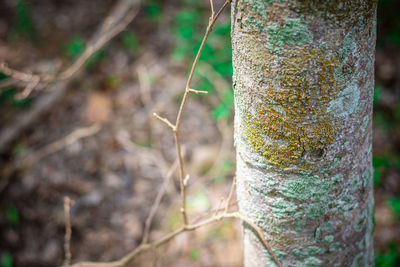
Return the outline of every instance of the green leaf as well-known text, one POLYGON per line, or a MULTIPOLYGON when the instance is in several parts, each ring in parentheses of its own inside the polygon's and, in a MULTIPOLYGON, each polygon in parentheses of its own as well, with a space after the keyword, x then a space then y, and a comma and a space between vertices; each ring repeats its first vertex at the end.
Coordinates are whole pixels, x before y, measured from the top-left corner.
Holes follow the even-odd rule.
POLYGON ((15 206, 11 206, 7 208, 5 213, 7 221, 12 225, 16 225, 19 224, 19 214, 17 208, 15 206))
POLYGON ((396 245, 394 244, 389 244, 388 249, 389 247, 389 251, 383 254, 378 254, 375 258, 375 263, 376 267, 395 267, 400 266, 400 259, 398 250, 396 245))
POLYGON ((86 46, 85 43, 85 42, 82 37, 78 36, 74 36, 66 45, 65 52, 70 58, 74 60, 78 58, 84 51, 86 46))
POLYGON ((386 203, 390 208, 393 212, 396 217, 399 218, 400 218, 400 197, 398 198, 389 198, 386 202, 386 203))
POLYGON ((33 29, 28 6, 25 0, 17 0, 15 5, 16 21, 17 21, 16 30, 17 34, 24 37, 31 38, 33 34, 33 29))
POLYGON ((161 4, 160 2, 152 1, 151 1, 145 5, 145 12, 148 18, 153 22, 158 22, 161 17, 161 10, 162 12, 161 4))
POLYGON ((200 251, 197 249, 192 249, 189 253, 190 258, 196 261, 200 259, 200 251))
POLYGON ((89 69, 92 68, 99 63, 105 59, 106 55, 105 51, 104 49, 100 49, 100 50, 96 52, 88 58, 85 64, 85 67, 89 69))
POLYGON ((200 13, 195 9, 181 9, 177 14, 175 18, 176 23, 177 21, 178 26, 194 26, 199 22, 200 18, 200 13))
POLYGON ((374 187, 378 187, 380 186, 382 182, 381 179, 383 173, 381 169, 379 168, 374 168, 373 177, 373 181, 374 187))
POLYGON ((32 99, 29 97, 25 97, 27 98, 17 99, 12 102, 12 106, 16 108, 25 109, 29 108, 30 107, 32 103, 32 99))
POLYGON ((191 27, 181 27, 179 28, 178 29, 178 39, 181 40, 191 40, 193 38, 194 32, 193 28, 191 27))
POLYGON ((389 168, 390 166, 390 164, 388 158, 385 157, 373 156, 373 167, 376 168, 389 168))
POLYGON ((375 84, 374 91, 373 100, 373 104, 375 105, 379 103, 381 96, 383 91, 381 86, 377 84, 375 84))
POLYGON ((212 116, 215 121, 221 120, 229 118, 231 114, 231 110, 233 106, 233 93, 230 89, 226 89, 222 95, 222 101, 216 108, 212 110, 212 116))
POLYGON ((11 254, 7 252, 1 255, 1 267, 12 267, 13 265, 13 258, 11 254))

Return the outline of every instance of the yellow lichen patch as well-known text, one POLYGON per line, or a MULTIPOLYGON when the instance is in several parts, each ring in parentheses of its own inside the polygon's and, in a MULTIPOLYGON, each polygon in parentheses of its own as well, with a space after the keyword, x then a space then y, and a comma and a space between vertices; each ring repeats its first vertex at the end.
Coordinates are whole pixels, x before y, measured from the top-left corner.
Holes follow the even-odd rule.
MULTIPOLYGON (((321 50, 308 47, 297 47, 295 49, 285 52, 285 57, 272 73, 275 77, 279 77, 279 83, 270 81, 263 81, 263 86, 252 90, 256 95, 257 102, 252 109, 247 110, 244 130, 247 141, 253 149, 264 157, 266 163, 283 168, 296 166, 302 169, 309 167, 323 156, 325 148, 334 142, 337 132, 331 115, 327 113, 328 103, 337 97, 338 93, 343 89, 344 84, 335 80, 334 76, 335 70, 339 65, 337 58, 325 54, 321 50)), ((271 64, 275 62, 265 62, 264 64, 271 64)))

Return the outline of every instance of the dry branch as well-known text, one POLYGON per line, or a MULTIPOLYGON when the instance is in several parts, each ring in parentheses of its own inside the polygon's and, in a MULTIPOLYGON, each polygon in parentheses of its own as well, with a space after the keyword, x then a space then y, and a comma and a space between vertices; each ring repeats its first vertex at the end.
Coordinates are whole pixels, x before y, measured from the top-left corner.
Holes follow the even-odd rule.
POLYGON ((22 94, 28 95, 39 83, 45 86, 49 84, 49 92, 38 98, 30 109, 19 117, 9 126, 0 133, 0 154, 5 152, 9 147, 13 141, 17 139, 22 132, 29 128, 32 124, 36 122, 38 118, 50 110, 66 93, 72 81, 80 78, 82 73, 82 67, 89 57, 100 49, 110 40, 126 28, 126 27, 134 18, 139 11, 140 0, 120 0, 111 11, 97 31, 90 40, 87 47, 80 57, 71 65, 66 69, 57 75, 46 75, 42 76, 25 73, 9 68, 4 62, 0 63, 0 71, 8 75, 13 79, 25 82, 27 84, 22 94))
POLYGON ((273 252, 271 247, 265 238, 261 229, 247 218, 237 212, 228 213, 229 204, 232 198, 235 181, 234 181, 222 214, 219 214, 220 207, 216 209, 216 213, 211 217, 195 224, 190 224, 187 217, 186 210, 186 184, 185 180, 189 177, 185 172, 180 140, 179 131, 183 112, 189 93, 197 90, 191 89, 191 84, 194 74, 197 65, 201 54, 212 28, 219 16, 232 0, 227 0, 215 15, 213 0, 210 0, 211 10, 211 15, 209 19, 209 23, 201 44, 196 56, 189 74, 184 93, 176 119, 175 124, 155 113, 153 115, 160 120, 165 123, 171 128, 175 135, 175 140, 177 152, 179 167, 181 198, 181 209, 183 220, 183 224, 180 228, 158 240, 151 243, 146 243, 148 233, 145 234, 142 244, 119 260, 108 262, 81 262, 71 266, 76 267, 121 267, 126 265, 130 262, 137 256, 142 253, 149 250, 153 250, 166 243, 178 235, 184 232, 196 230, 198 228, 221 220, 225 218, 234 218, 239 219, 246 223, 256 231, 259 237, 279 267, 282 266, 276 256, 273 252))

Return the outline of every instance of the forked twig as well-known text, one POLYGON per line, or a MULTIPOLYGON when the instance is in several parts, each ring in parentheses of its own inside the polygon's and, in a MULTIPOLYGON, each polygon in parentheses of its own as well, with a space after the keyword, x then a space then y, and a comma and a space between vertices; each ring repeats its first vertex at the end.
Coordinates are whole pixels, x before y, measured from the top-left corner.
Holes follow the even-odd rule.
POLYGON ((179 162, 179 168, 181 195, 181 211, 184 225, 188 224, 188 221, 186 211, 186 191, 184 181, 185 176, 184 165, 181 149, 180 136, 179 132, 182 116, 183 111, 190 91, 191 85, 195 70, 204 47, 207 40, 212 30, 213 26, 218 18, 222 12, 230 2, 230 0, 227 0, 215 15, 212 11, 206 31, 199 49, 197 53, 191 68, 186 85, 185 90, 180 106, 176 119, 175 126, 175 141, 179 162))
POLYGON ((206 225, 220 221, 226 218, 232 218, 239 219, 244 222, 251 226, 256 231, 264 245, 270 253, 275 261, 279 267, 283 267, 273 252, 271 247, 268 242, 267 242, 261 229, 247 218, 237 212, 233 212, 231 213, 223 213, 219 215, 204 220, 198 223, 194 224, 189 224, 182 226, 174 231, 166 235, 158 240, 151 243, 142 244, 135 248, 135 249, 119 260, 114 261, 110 262, 82 262, 71 265, 70 267, 121 267, 125 266, 136 257, 142 253, 149 250, 155 249, 168 242, 174 238, 178 235, 184 232, 194 231, 195 230, 206 225))
POLYGON ((63 71, 57 74, 49 74, 41 75, 26 73, 8 67, 5 62, 0 62, 0 71, 13 79, 21 81, 27 84, 20 97, 26 97, 41 83, 52 83, 69 79, 71 77, 80 69, 91 56, 102 48, 105 44, 122 31, 124 30, 137 14, 139 10, 136 6, 139 2, 139 0, 121 0, 110 13, 100 28, 93 37, 81 55, 67 68, 63 71))
POLYGON ((175 142, 178 156, 181 196, 181 211, 183 219, 183 225, 179 228, 156 241, 149 243, 145 243, 148 239, 148 235, 144 238, 144 242, 122 258, 118 260, 110 262, 83 262, 72 265, 72 267, 121 267, 127 264, 140 254, 146 251, 155 249, 166 243, 178 235, 184 232, 196 230, 200 227, 219 221, 225 218, 234 218, 239 219, 246 223, 255 230, 263 243, 279 267, 282 266, 276 256, 273 252, 271 247, 265 238, 263 231, 254 223, 244 216, 237 212, 228 213, 228 208, 233 194, 233 190, 235 185, 235 180, 233 183, 222 214, 219 214, 218 211, 223 209, 217 208, 216 212, 213 216, 198 223, 193 224, 189 224, 186 212, 186 185, 188 174, 185 175, 183 158, 182 153, 179 132, 183 112, 188 96, 189 92, 201 92, 190 88, 191 84, 196 67, 205 44, 214 24, 219 16, 231 0, 226 0, 226 1, 216 14, 214 14, 213 0, 210 0, 211 8, 212 10, 207 29, 190 71, 184 93, 176 119, 175 124, 155 113, 153 115, 160 120, 167 124, 173 131, 175 135, 175 142))
MULTIPOLYGON (((75 61, 72 65, 58 75, 38 75, 34 76, 20 72, 14 78, 11 74, 11 78, 4 81, 16 79, 27 84, 32 83, 32 77, 36 77, 39 81, 38 85, 45 87, 51 82, 48 89, 49 92, 38 98, 33 104, 29 111, 17 118, 0 132, 0 153, 3 153, 15 139, 19 137, 22 132, 28 128, 42 115, 54 106, 58 100, 62 98, 71 87, 67 85, 75 79, 79 77, 82 72, 82 66, 91 55, 100 49, 111 39, 123 30, 133 19, 137 15, 139 8, 140 0, 120 0, 109 14, 96 33, 91 39, 88 46, 79 59, 75 61)), ((11 70, 5 64, 0 62, 0 71, 6 67, 11 70)), ((25 88, 25 96, 34 88, 25 88)), ((3 85, 10 83, 2 83, 3 85)))
POLYGON ((234 176, 233 179, 230 191, 228 197, 226 201, 225 209, 225 213, 228 213, 228 211, 230 204, 233 194, 236 184, 236 176, 234 176))

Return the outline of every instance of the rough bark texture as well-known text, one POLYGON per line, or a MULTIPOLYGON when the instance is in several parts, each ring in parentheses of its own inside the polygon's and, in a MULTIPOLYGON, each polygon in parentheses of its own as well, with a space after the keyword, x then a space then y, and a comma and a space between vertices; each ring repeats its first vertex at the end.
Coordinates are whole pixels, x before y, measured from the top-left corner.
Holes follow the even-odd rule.
MULTIPOLYGON (((372 238, 374 202, 372 188, 372 129, 371 125, 374 78, 374 56, 376 32, 376 0, 237 0, 232 2, 232 31, 235 107, 235 143, 237 150, 237 188, 240 211, 261 227, 283 266, 373 266, 373 242, 372 238)), ((253 232, 245 226, 244 241, 245 267, 276 266, 271 257, 253 232)))

